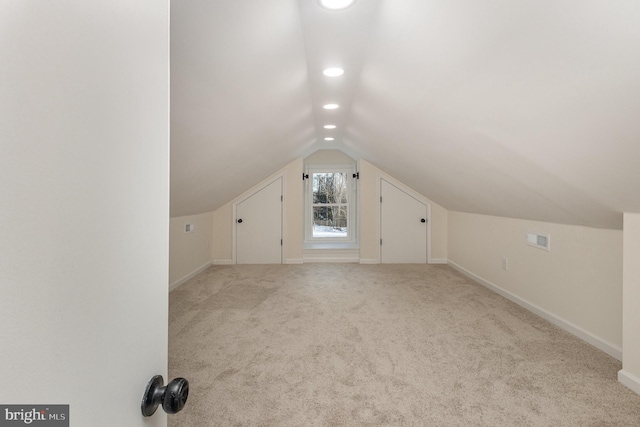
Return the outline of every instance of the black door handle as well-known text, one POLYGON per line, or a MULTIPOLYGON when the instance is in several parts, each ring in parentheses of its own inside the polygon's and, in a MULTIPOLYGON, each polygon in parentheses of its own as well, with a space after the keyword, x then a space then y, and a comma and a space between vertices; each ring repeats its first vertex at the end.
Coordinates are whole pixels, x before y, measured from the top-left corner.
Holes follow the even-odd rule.
POLYGON ((186 403, 189 391, 189 382, 183 378, 177 378, 168 383, 165 387, 163 384, 163 378, 160 374, 152 377, 147 385, 141 404, 141 410, 144 417, 149 417, 155 413, 159 405, 162 405, 163 410, 168 414, 174 414, 182 410, 186 403))
POLYGON ((420 223, 425 223, 426 221, 425 217, 424 219, 423 217, 420 221, 422 222, 420 223))
POLYGON ((237 221, 238 223, 242 223, 244 221, 242 219, 238 219, 237 221))

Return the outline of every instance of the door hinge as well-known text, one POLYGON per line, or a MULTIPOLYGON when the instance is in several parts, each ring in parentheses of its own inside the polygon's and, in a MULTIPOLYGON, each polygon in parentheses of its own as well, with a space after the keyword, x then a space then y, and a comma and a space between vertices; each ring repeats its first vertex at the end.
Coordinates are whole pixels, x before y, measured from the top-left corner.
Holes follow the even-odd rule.
POLYGON ((283 239, 281 239, 281 247, 283 244, 283 239))
POLYGON ((382 196, 380 196, 380 203, 382 203, 382 196))
POLYGON ((382 245, 382 239, 380 239, 380 245, 382 245))
POLYGON ((283 195, 281 195, 281 203, 283 200, 283 195))
POLYGON ((309 175, 304 173, 303 171, 302 176, 303 182, 304 180, 309 178, 309 175))
POLYGON ((358 179, 359 179, 359 172, 357 172, 353 174, 353 178, 358 179))

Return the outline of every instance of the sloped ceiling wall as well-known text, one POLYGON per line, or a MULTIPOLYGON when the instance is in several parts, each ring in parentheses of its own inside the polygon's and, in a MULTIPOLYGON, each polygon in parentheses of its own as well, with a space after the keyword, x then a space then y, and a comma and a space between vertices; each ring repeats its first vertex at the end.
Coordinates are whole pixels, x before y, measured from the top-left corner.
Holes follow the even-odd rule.
POLYGON ((217 208, 295 158, 321 148, 336 148, 360 155, 449 210, 621 229, 623 211, 640 212, 640 3, 636 1, 448 0, 359 0, 347 10, 336 12, 321 9, 316 0, 274 0, 254 2, 192 0, 172 2, 171 216, 199 213, 217 208), (345 68, 345 76, 331 79, 322 76, 322 68, 337 65, 345 68), (340 109, 332 113, 321 108, 327 102, 340 103, 340 109), (339 126, 331 132, 322 128, 328 122, 339 126), (326 135, 337 138, 331 143, 324 142, 326 135))
POLYGON ((312 107, 299 9, 296 1, 286 0, 252 1, 222 0, 204 0, 182 1, 171 1, 171 216, 202 213, 219 207, 308 150, 315 141, 312 107))

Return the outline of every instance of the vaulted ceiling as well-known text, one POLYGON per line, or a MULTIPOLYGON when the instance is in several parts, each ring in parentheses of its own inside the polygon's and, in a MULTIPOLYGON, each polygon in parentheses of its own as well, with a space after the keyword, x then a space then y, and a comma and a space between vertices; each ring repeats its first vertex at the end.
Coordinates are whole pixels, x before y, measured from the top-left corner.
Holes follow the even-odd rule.
POLYGON ((336 148, 371 162, 449 210, 608 228, 622 228, 622 212, 640 212, 640 3, 636 0, 361 0, 343 11, 329 11, 319 6, 318 0, 175 0, 171 2, 171 216, 180 216, 214 210, 294 159, 322 148, 336 148), (328 78, 322 74, 324 67, 343 67, 344 76, 328 78), (341 105, 337 110, 322 109, 327 102, 341 105), (324 124, 336 124, 336 130, 323 129, 324 124))

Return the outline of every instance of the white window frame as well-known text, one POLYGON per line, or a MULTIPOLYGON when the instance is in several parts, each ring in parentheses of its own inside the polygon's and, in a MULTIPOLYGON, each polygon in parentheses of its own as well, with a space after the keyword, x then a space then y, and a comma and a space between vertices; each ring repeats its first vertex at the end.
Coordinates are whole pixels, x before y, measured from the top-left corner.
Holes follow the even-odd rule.
POLYGON ((356 180, 353 176, 356 167, 343 165, 314 165, 309 167, 305 173, 309 175, 305 182, 305 243, 353 243, 357 241, 357 231, 356 216, 357 208, 356 189, 357 185, 356 180), (348 211, 347 222, 347 237, 313 237, 313 173, 344 173, 347 177, 347 207, 348 211))

